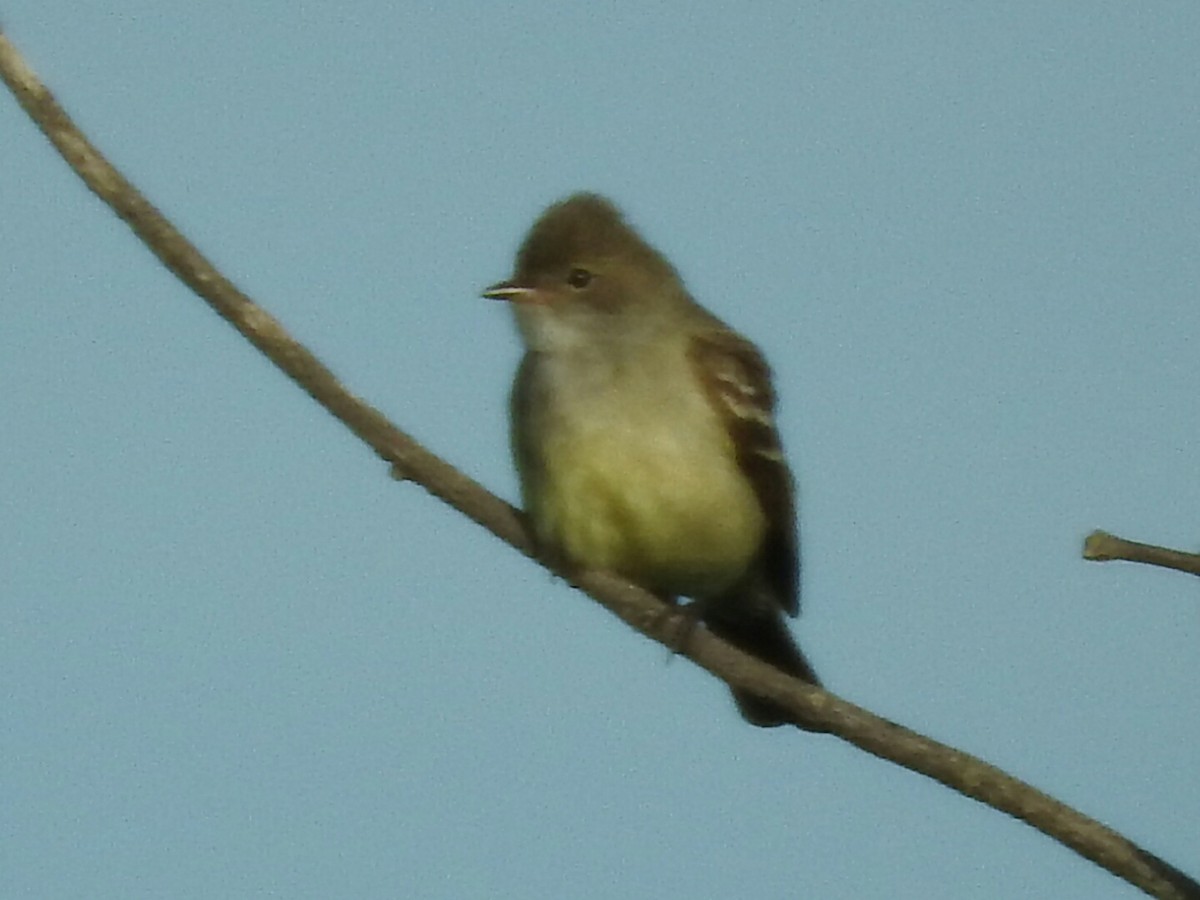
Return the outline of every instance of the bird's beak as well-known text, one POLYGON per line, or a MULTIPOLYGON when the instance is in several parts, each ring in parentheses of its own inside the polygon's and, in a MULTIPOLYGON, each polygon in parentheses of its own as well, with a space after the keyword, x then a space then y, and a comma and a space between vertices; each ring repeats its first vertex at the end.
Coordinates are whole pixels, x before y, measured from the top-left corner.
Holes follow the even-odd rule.
POLYGON ((514 302, 526 301, 534 298, 536 291, 532 288, 522 286, 511 281, 505 281, 493 285, 485 289, 480 296, 486 298, 514 302))

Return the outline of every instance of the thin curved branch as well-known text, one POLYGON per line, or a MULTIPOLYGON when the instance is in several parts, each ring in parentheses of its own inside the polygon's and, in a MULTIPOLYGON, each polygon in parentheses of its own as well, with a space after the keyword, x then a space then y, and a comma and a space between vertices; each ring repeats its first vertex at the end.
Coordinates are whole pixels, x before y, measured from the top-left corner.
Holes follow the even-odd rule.
MULTIPOLYGON (((673 608, 628 582, 602 572, 560 573, 638 631, 683 654, 728 684, 756 692, 793 711, 799 718, 873 754, 924 775, 1025 822, 1155 897, 1200 899, 1200 884, 1110 829, 981 760, 874 715, 823 690, 795 680, 700 629, 692 630, 684 648, 676 647, 680 630, 673 608)), ((291 378, 392 466, 397 477, 413 480, 529 557, 534 555, 520 512, 415 442, 372 407, 349 392, 312 353, 292 338, 279 322, 234 286, 91 145, 5 37, 0 33, 0 74, 25 110, 86 185, 121 217, 150 249, 176 275, 291 378)))
POLYGON ((1189 553, 1159 546, 1131 541, 1124 539, 1101 530, 1096 530, 1086 537, 1083 549, 1083 558, 1092 561, 1122 560, 1158 566, 1200 576, 1200 554, 1189 553))

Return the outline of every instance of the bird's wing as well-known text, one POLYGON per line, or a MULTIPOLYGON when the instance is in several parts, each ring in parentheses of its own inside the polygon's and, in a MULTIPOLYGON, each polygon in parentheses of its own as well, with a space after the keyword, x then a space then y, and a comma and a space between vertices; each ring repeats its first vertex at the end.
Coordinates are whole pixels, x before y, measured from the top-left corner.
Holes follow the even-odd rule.
POLYGON ((767 529, 760 558, 763 578, 783 610, 794 616, 799 612, 799 555, 793 479, 785 459, 774 416, 775 398, 769 366, 753 343, 724 328, 699 333, 692 341, 688 355, 710 401, 727 429, 734 447, 737 463, 750 482, 766 516, 767 529))

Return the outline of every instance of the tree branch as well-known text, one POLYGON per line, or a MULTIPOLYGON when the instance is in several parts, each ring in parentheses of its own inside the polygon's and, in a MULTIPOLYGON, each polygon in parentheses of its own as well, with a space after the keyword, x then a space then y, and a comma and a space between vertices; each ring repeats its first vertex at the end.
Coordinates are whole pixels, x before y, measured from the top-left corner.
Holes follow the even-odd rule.
POLYGON ((1144 543, 1130 541, 1097 529, 1086 537, 1083 549, 1083 558, 1092 561, 1122 560, 1158 566, 1200 576, 1200 555, 1144 543))
MULTIPOLYGON (((793 711, 799 718, 875 755, 915 771, 1027 823, 1151 895, 1164 898, 1200 898, 1200 884, 1112 830, 983 761, 876 716, 821 689, 795 680, 700 629, 691 631, 684 647, 678 648, 679 623, 675 609, 628 582, 603 572, 560 573, 637 630, 684 655, 728 684, 753 691, 793 711)), ((326 366, 286 332, 280 323, 232 284, 98 152, 78 129, 4 35, 0 33, 0 74, 24 109, 86 185, 124 220, 160 261, 309 394, 392 466, 393 474, 418 484, 529 557, 534 550, 519 512, 427 450, 346 389, 326 366)))

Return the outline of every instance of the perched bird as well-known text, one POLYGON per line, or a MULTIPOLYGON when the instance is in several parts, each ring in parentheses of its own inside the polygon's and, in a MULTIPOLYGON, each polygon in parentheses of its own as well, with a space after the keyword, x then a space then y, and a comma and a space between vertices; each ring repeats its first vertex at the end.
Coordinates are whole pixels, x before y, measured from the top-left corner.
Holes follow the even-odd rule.
MULTIPOLYGON (((540 547, 548 555, 573 566, 613 571, 665 598, 687 597, 707 629, 789 674, 818 685, 817 676, 789 633, 784 616, 798 614, 798 550, 793 483, 773 416, 775 401, 769 367, 755 346, 695 302, 668 260, 639 236, 610 201, 595 194, 579 193, 549 207, 534 224, 518 251, 513 277, 487 288, 482 296, 511 302, 525 350, 510 396, 512 443, 525 509, 540 547)), ((741 716, 757 726, 772 726, 794 721, 784 709, 748 692, 733 691, 741 716)))

